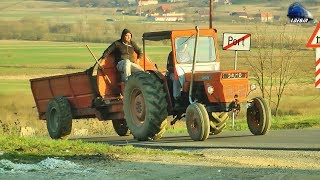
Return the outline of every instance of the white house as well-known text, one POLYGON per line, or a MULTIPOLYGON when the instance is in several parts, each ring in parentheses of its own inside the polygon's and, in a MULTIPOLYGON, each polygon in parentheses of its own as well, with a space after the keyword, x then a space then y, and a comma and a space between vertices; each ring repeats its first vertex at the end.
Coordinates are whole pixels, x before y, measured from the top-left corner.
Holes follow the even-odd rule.
POLYGON ((136 0, 136 1, 138 5, 139 6, 143 6, 147 5, 158 4, 158 1, 156 0, 136 0))

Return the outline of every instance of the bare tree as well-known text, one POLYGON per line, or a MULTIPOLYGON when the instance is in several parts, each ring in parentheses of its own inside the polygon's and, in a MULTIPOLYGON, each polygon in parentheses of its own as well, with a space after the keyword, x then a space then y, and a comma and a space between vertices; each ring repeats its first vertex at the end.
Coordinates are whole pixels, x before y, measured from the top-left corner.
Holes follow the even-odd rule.
POLYGON ((297 35, 297 31, 293 30, 289 31, 288 32, 286 24, 277 29, 271 29, 271 26, 265 25, 261 25, 256 27, 256 33, 253 33, 253 43, 251 44, 256 48, 252 57, 252 52, 245 58, 247 59, 246 63, 249 67, 251 75, 254 77, 254 81, 258 84, 259 89, 262 94, 262 96, 268 100, 270 106, 274 108, 273 114, 277 116, 279 108, 283 94, 289 83, 296 75, 299 69, 299 67, 294 65, 298 63, 291 63, 296 60, 300 50, 299 44, 303 44, 297 35))
POLYGON ((276 75, 278 77, 274 79, 274 84, 276 84, 275 88, 277 97, 276 99, 275 106, 275 110, 274 114, 277 115, 278 113, 280 102, 282 98, 284 92, 287 86, 292 79, 295 78, 299 69, 293 61, 297 60, 297 56, 298 56, 300 51, 299 44, 305 44, 303 43, 298 41, 296 34, 288 35, 286 35, 285 30, 285 25, 283 30, 283 32, 279 34, 279 46, 281 47, 278 47, 279 55, 277 66, 278 71, 276 75))

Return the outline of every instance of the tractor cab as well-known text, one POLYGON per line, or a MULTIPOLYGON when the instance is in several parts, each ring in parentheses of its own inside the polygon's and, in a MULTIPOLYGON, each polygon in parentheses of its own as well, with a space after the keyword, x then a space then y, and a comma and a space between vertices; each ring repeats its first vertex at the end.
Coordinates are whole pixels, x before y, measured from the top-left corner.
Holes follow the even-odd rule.
POLYGON ((220 70, 220 62, 217 51, 215 33, 213 29, 206 30, 200 30, 197 46, 195 43, 196 37, 196 30, 173 31, 172 36, 172 47, 173 63, 175 67, 175 71, 178 77, 182 71, 185 73, 191 72, 193 61, 195 59, 197 64, 195 71, 215 71, 220 70), (195 48, 197 48, 196 58, 194 57, 195 53, 195 48))
MULTIPOLYGON (((217 35, 215 30, 211 28, 207 29, 200 29, 196 29, 163 31, 157 32, 147 32, 143 34, 143 52, 144 56, 140 61, 140 66, 145 70, 132 73, 129 77, 127 82, 120 88, 115 91, 107 89, 116 87, 119 82, 118 78, 112 78, 112 72, 100 75, 98 70, 97 80, 99 85, 106 84, 106 86, 99 86, 100 95, 106 100, 110 100, 107 109, 110 105, 119 105, 119 107, 114 106, 117 111, 115 114, 110 111, 101 110, 109 119, 112 115, 119 115, 118 119, 125 120, 126 123, 122 123, 132 134, 137 140, 159 139, 164 134, 167 121, 167 117, 172 115, 174 119, 170 122, 172 126, 176 121, 185 117, 187 129, 190 136, 193 140, 199 141, 207 139, 210 134, 219 134, 223 129, 229 116, 229 112, 235 113, 240 111, 240 103, 246 103, 247 111, 248 126, 251 132, 256 135, 261 135, 266 133, 270 127, 270 110, 267 104, 263 98, 258 97, 248 101, 248 95, 250 91, 248 76, 248 71, 244 70, 228 70, 224 71, 220 70, 220 62, 218 50, 217 35), (146 41, 160 41, 166 40, 171 42, 171 48, 167 60, 167 70, 164 74, 147 56, 146 47, 146 41), (109 75, 112 83, 108 83, 103 79, 109 75), (119 93, 123 94, 123 98, 118 99, 116 96, 119 93), (122 105, 123 115, 121 111, 120 106, 122 105), (110 96, 105 92, 111 92, 110 96), (114 104, 112 103, 115 96, 114 104), (179 106, 176 105, 180 102, 179 106)), ((107 66, 112 62, 110 58, 106 65, 103 65, 104 70, 108 71, 108 67, 114 70, 114 66, 107 66)))
POLYGON ((205 104, 207 109, 211 112, 227 112, 235 108, 238 102, 245 102, 250 90, 248 79, 248 72, 244 70, 236 70, 220 71, 220 60, 218 50, 217 35, 215 29, 191 29, 189 30, 178 30, 143 33, 144 47, 145 45, 145 40, 158 41, 167 39, 171 41, 171 51, 168 56, 167 63, 167 72, 168 86, 171 91, 170 95, 172 100, 173 92, 172 81, 179 81, 181 88, 181 101, 184 107, 180 108, 181 112, 185 112, 187 106, 193 102, 197 102, 205 104), (173 76, 173 78, 168 77, 173 76))

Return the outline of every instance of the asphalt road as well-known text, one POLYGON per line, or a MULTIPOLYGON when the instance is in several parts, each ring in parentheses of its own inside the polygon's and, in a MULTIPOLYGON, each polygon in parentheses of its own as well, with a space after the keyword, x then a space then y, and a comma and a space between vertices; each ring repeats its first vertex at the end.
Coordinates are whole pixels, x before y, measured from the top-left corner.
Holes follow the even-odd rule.
POLYGON ((254 136, 248 131, 229 131, 223 132, 218 135, 210 135, 208 139, 204 141, 194 141, 186 134, 165 134, 162 139, 155 141, 138 141, 132 138, 134 136, 126 136, 122 137, 116 136, 93 137, 81 138, 72 138, 75 139, 81 139, 85 141, 92 142, 108 143, 108 144, 117 146, 132 145, 136 147, 140 147, 162 149, 179 149, 184 150, 191 149, 189 150, 204 149, 246 149, 269 150, 282 150, 305 151, 320 151, 320 129, 307 129, 303 130, 271 130, 266 135, 260 136, 254 136))

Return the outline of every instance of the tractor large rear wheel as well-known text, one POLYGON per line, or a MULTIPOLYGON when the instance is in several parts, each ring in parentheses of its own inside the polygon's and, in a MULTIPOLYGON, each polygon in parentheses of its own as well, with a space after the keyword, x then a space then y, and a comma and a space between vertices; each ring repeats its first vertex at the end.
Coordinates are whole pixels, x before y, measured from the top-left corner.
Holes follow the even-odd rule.
POLYGON ((72 128, 72 113, 70 105, 67 99, 67 98, 60 96, 56 97, 55 97, 49 101, 47 109, 46 116, 47 127, 49 134, 52 139, 66 139, 71 132, 72 128))
POLYGON ((140 71, 132 74, 129 78, 125 86, 124 92, 123 107, 126 121, 128 127, 135 139, 143 141, 151 139, 159 139, 165 131, 166 120, 168 112, 167 111, 166 93, 164 91, 163 86, 159 79, 154 75, 147 72, 140 71))
POLYGON ((255 97, 257 98, 253 98, 251 103, 247 110, 247 122, 249 129, 253 135, 265 135, 270 128, 271 124, 271 113, 270 109, 268 105, 262 97, 255 97))
POLYGON ((189 135, 193 140, 198 141, 203 141, 207 139, 209 135, 210 131, 210 124, 209 117, 207 111, 203 105, 199 103, 194 103, 189 105, 186 111, 186 124, 189 135))

